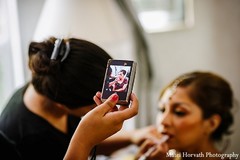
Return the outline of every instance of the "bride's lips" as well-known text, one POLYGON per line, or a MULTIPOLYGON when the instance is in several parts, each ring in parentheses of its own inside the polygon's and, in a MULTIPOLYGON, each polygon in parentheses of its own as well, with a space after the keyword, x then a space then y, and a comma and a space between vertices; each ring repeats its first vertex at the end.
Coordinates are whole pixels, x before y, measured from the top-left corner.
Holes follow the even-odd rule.
POLYGON ((168 132, 161 132, 162 135, 166 135, 170 138, 167 139, 170 139, 174 137, 174 135, 168 132))

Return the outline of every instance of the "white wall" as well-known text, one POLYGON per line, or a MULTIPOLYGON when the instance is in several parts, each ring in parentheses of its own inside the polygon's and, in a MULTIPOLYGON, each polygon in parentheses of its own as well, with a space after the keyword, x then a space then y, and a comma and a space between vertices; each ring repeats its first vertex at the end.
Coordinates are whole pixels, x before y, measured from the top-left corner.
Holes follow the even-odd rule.
MULTIPOLYGON (((240 0, 194 0, 195 14, 195 25, 192 29, 170 32, 151 34, 146 34, 151 51, 151 59, 155 75, 152 90, 152 107, 156 108, 156 101, 159 95, 159 91, 171 80, 183 73, 195 70, 206 70, 213 71, 223 76, 231 83, 237 100, 240 101, 240 32, 240 0)), ((240 135, 240 110, 234 114, 235 116, 235 132, 234 132, 230 148, 228 149, 229 153, 234 151, 240 153, 240 149, 238 145, 240 141, 237 135, 240 135)), ((234 111, 239 110, 239 106, 234 109, 234 111)), ((152 114, 156 114, 156 109, 154 109, 152 114)))
POLYGON ((30 0, 17 0, 18 4, 19 18, 20 32, 22 45, 22 49, 23 57, 25 61, 25 66, 24 64, 25 70, 25 77, 27 81, 30 77, 27 63, 28 56, 27 58, 28 48, 29 44, 32 39, 41 11, 42 8, 45 1, 46 0, 38 0, 34 1, 30 0))

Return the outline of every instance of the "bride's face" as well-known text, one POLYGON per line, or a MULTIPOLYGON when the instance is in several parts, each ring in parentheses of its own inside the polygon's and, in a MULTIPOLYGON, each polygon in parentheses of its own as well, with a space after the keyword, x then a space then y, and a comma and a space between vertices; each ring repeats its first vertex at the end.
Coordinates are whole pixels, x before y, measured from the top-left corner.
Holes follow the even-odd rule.
MULTIPOLYGON (((174 92, 162 97, 162 103, 160 99, 159 108, 159 112, 157 118, 157 124, 161 133, 166 134, 170 136, 170 138, 167 142, 169 147, 175 149, 182 151, 188 151, 190 152, 197 149, 205 139, 210 138, 205 135, 210 136, 205 134, 207 129, 206 125, 207 121, 202 118, 202 111, 198 105, 192 101, 189 95, 187 88, 179 88, 178 86, 174 92)), ((165 94, 168 92, 166 90, 165 94)))
POLYGON ((118 75, 118 80, 121 80, 125 77, 124 76, 123 72, 119 72, 118 75))

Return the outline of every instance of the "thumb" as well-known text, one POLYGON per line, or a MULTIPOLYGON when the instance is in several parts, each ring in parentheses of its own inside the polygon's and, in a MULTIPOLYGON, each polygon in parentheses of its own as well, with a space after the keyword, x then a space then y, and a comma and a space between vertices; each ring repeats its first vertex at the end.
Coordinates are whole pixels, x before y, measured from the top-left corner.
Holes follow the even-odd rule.
POLYGON ((117 102, 119 98, 119 96, 115 93, 113 94, 103 103, 96 108, 96 110, 99 110, 104 115, 108 112, 112 110, 116 105, 117 102))

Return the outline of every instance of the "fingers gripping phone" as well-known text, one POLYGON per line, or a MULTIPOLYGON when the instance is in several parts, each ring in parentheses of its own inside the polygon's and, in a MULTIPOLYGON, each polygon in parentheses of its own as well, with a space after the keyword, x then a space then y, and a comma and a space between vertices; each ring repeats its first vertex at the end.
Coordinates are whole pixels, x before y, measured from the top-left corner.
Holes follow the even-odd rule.
POLYGON ((108 97, 114 93, 117 93, 119 97, 117 104, 122 105, 128 105, 130 102, 130 96, 132 92, 135 76, 137 63, 133 61, 127 60, 117 60, 109 59, 106 70, 105 75, 104 82, 102 90, 102 95, 101 100, 104 102, 108 97))

